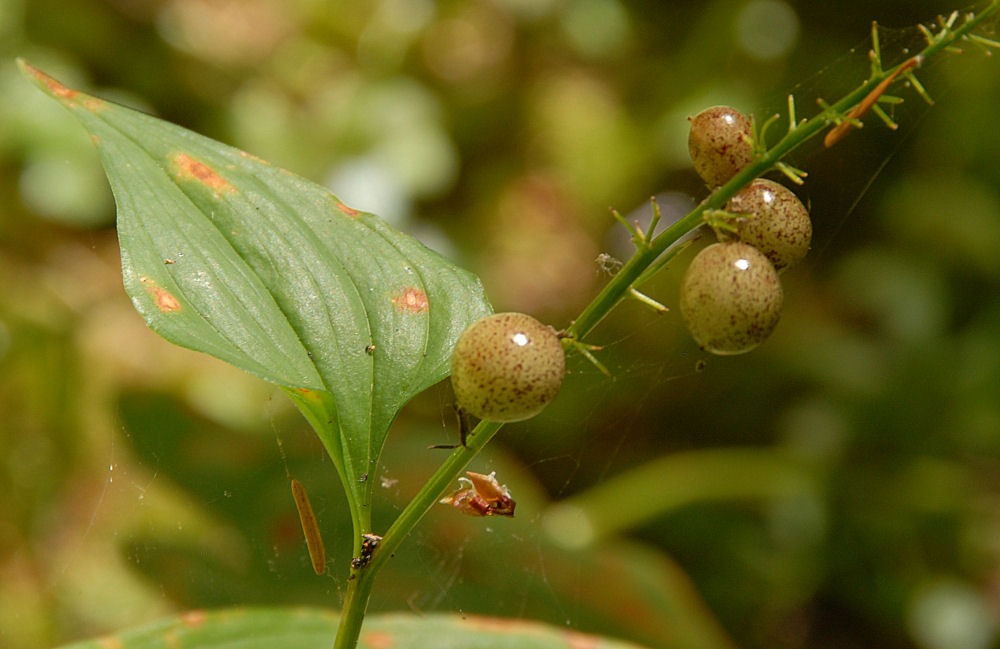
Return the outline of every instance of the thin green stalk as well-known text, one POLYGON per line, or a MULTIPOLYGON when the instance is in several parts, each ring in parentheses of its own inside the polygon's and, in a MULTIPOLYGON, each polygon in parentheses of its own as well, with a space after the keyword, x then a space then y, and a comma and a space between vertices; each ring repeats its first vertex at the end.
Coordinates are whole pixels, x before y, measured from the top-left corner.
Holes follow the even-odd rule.
POLYGON ((370 565, 373 573, 378 570, 393 554, 419 521, 432 506, 436 504, 447 491, 455 489, 457 479, 469 464, 502 427, 502 422, 481 421, 467 437, 465 445, 457 447, 443 464, 433 475, 403 511, 386 533, 375 556, 370 565))
POLYGON ((504 424, 482 420, 466 438, 466 445, 457 447, 410 502, 383 537, 367 566, 352 570, 347 596, 343 608, 334 649, 353 649, 356 645, 374 579, 380 569, 393 555, 421 519, 441 498, 449 489, 453 489, 456 481, 468 465, 504 424))
POLYGON ((370 572, 367 568, 360 572, 352 568, 351 575, 336 634, 334 649, 354 649, 357 644, 374 581, 374 573, 370 572))
MULTIPOLYGON (((830 115, 842 115, 862 101, 876 85, 892 75, 900 65, 872 77, 821 113, 798 124, 791 120, 787 133, 773 146, 689 213, 652 240, 636 236, 637 250, 633 256, 599 293, 567 330, 567 336, 578 341, 592 331, 629 292, 639 279, 648 279, 647 271, 670 248, 685 235, 701 225, 705 211, 720 208, 748 182, 777 166, 785 156, 830 126, 830 115)), ((356 645, 375 576, 427 512, 455 482, 469 463, 500 429, 503 424, 483 421, 466 439, 466 445, 457 448, 417 494, 388 530, 367 566, 352 571, 334 649, 353 649, 356 645)), ((918 54, 926 60, 952 45, 1000 9, 1000 0, 994 0, 982 11, 959 27, 940 32, 941 36, 933 40, 918 54)), ((367 525, 355 519, 356 529, 369 529, 367 525)))

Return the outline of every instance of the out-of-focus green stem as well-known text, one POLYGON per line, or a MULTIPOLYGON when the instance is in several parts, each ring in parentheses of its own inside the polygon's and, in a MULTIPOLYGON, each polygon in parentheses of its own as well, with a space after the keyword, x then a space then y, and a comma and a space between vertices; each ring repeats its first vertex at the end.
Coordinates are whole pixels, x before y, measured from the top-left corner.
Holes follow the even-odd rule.
POLYGON ((572 498, 553 505, 545 515, 543 522, 547 532, 562 545, 580 547, 608 536, 637 526, 668 511, 693 502, 762 499, 808 493, 816 480, 802 464, 773 449, 761 448, 724 448, 691 451, 674 454, 648 462, 608 480, 572 498))

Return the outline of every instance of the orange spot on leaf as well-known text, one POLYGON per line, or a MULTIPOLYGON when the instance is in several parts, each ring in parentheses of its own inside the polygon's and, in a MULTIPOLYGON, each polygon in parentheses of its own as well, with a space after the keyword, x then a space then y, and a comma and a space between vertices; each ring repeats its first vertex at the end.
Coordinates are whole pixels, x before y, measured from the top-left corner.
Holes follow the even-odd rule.
POLYGON ((462 619, 462 624, 468 626, 484 631, 493 633, 514 634, 537 635, 544 635, 544 628, 539 624, 534 622, 501 618, 485 616, 467 615, 462 619))
POLYGON ((124 645, 118 637, 112 636, 107 636, 99 639, 98 644, 102 649, 122 649, 124 645))
POLYGON ((107 105, 105 101, 101 99, 94 97, 87 97, 84 101, 84 107, 88 110, 92 112, 97 112, 103 110, 107 105))
POLYGON ((420 313, 428 311, 429 307, 429 303, 426 293, 414 287, 407 287, 401 294, 391 299, 397 310, 415 313, 420 313))
POLYGON ((395 645, 395 641, 392 635, 386 632, 374 631, 363 634, 362 638, 362 642, 371 649, 390 649, 395 645))
POLYGON ((601 642, 598 637, 574 631, 567 631, 563 634, 569 649, 599 649, 601 642))
POLYGON ((321 395, 319 392, 306 388, 301 388, 297 387, 290 390, 297 394, 299 399, 301 399, 315 405, 322 404, 323 400, 321 395))
POLYGON ((338 201, 337 205, 337 209, 338 209, 345 214, 353 218, 357 218, 361 213, 360 211, 350 207, 338 201))
POLYGON ((180 617, 180 622, 186 626, 194 628, 203 625, 207 619, 207 615, 205 611, 201 610, 194 610, 182 614, 180 617))
POLYGON ((153 298, 156 305, 162 312, 167 313, 179 311, 181 308, 181 304, 179 300, 164 288, 160 286, 153 280, 147 277, 144 277, 139 279, 153 298))
POLYGON ((172 163, 178 176, 182 180, 195 180, 204 184, 214 190, 218 194, 236 191, 233 186, 209 166, 185 153, 177 153, 172 155, 172 163))

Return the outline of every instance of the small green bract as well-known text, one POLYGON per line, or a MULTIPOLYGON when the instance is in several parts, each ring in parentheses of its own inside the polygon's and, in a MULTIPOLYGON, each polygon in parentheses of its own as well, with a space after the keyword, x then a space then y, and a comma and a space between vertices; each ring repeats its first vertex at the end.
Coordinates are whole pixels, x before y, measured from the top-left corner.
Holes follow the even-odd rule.
POLYGON ((452 360, 452 384, 459 407, 481 419, 499 422, 519 421, 535 416, 554 399, 561 386, 565 372, 565 358, 562 346, 554 331, 528 315, 517 313, 500 313, 482 318, 468 327, 458 340, 452 360))
POLYGON ((755 247, 767 256, 777 270, 782 270, 801 260, 809 250, 812 233, 812 227, 808 211, 794 193, 784 186, 771 180, 760 178, 754 180, 732 197, 727 205, 726 211, 753 215, 739 223, 738 232, 741 240, 755 247))
POLYGON ((722 355, 740 354, 749 351, 768 338, 779 320, 783 297, 778 275, 770 261, 756 248, 742 242, 715 243, 705 248, 693 259, 682 280, 680 299, 680 310, 690 332, 698 344, 707 351, 722 355))
POLYGON ((709 186, 714 187, 722 185, 753 161, 753 151, 750 120, 738 110, 725 106, 715 106, 707 109, 690 119, 689 152, 696 171, 709 186))

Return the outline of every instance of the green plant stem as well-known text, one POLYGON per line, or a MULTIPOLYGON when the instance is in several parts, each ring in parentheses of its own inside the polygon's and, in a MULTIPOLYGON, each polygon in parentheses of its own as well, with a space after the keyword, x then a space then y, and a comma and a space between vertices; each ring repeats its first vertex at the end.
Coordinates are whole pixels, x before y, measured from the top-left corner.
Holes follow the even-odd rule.
MULTIPOLYGON (((897 71, 898 65, 867 80, 824 111, 809 119, 793 125, 779 141, 751 164, 712 194, 691 212, 650 241, 638 241, 636 252, 567 329, 567 336, 578 341, 592 331, 628 293, 640 278, 647 279, 646 271, 669 249, 685 235, 701 225, 706 211, 723 207, 728 200, 748 182, 775 167, 785 156, 831 125, 829 114, 843 114, 863 100, 874 87, 897 71)), ((352 571, 334 649, 353 649, 356 645, 375 576, 427 512, 455 482, 467 465, 499 430, 503 424, 483 421, 467 438, 466 445, 457 448, 417 494, 388 530, 367 566, 352 571)), ((929 44, 919 54, 925 61, 952 45, 977 26, 1000 10, 1000 0, 995 0, 971 19, 951 30, 947 37, 929 44)), ((359 521, 355 519, 356 536, 360 537, 359 521)))
POLYGON ((370 566, 360 571, 352 568, 351 576, 337 629, 337 633, 334 644, 334 649, 354 649, 357 644, 374 581, 374 573, 369 571, 370 566))
POLYGON ((783 452, 772 449, 731 447, 702 449, 676 453, 647 462, 611 478, 577 495, 553 505, 543 518, 544 525, 557 541, 568 547, 579 547, 641 524, 648 520, 693 502, 763 499, 806 494, 813 490, 819 478, 814 472, 783 452), (726 480, 717 479, 725 474, 726 480))
POLYGON ((393 555, 421 519, 441 498, 450 488, 454 490, 457 479, 468 465, 500 429, 503 425, 497 422, 481 421, 466 438, 466 445, 457 447, 408 504, 383 537, 367 566, 352 571, 334 649, 353 649, 356 644, 374 579, 379 570, 393 555))

